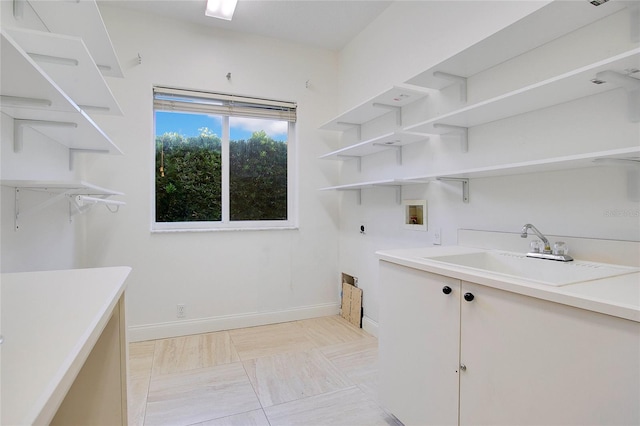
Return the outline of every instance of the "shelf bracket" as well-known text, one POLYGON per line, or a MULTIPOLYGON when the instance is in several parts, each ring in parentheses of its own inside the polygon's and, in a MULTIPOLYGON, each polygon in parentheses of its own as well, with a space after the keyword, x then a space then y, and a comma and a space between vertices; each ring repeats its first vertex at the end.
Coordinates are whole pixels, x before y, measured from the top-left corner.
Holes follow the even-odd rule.
POLYGON ((441 177, 437 177, 437 180, 445 182, 457 182, 462 183, 462 199, 464 203, 469 203, 469 179, 467 178, 457 178, 441 177))
POLYGON ((634 78, 627 74, 623 74, 610 70, 606 70, 596 74, 595 78, 591 80, 592 83, 597 84, 602 84, 611 83, 622 88, 627 92, 628 106, 628 114, 630 122, 640 122, 640 79, 634 78))
POLYGON ((362 125, 358 123, 342 122, 338 122, 335 124, 352 127, 356 127, 357 133, 357 137, 358 141, 362 141, 361 130, 362 125))
POLYGON ((459 86, 460 100, 461 102, 466 103, 467 101, 467 78, 460 76, 438 71, 435 71, 433 74, 434 77, 444 79, 450 81, 459 86))
POLYGON ((23 143, 24 127, 48 127, 71 128, 77 128, 77 124, 73 122, 62 122, 42 120, 20 119, 14 119, 14 152, 22 152, 23 143))
POLYGON ((20 226, 20 220, 44 209, 52 205, 65 198, 70 192, 68 191, 63 192, 59 193, 45 201, 38 204, 28 209, 21 210, 20 205, 20 196, 21 188, 15 188, 15 230, 18 231, 20 226))
POLYGON ((13 15, 17 20, 21 20, 24 16, 24 5, 26 2, 26 0, 13 0, 13 15))
POLYGON ((348 160, 356 160, 357 164, 357 168, 358 172, 361 172, 361 162, 362 164, 361 158, 360 156, 344 155, 339 155, 336 157, 341 158, 348 160))
POLYGON ((382 103, 374 103, 371 105, 375 108, 382 108, 392 110, 396 112, 396 125, 399 127, 403 126, 402 125, 402 109, 400 106, 384 104, 382 103))
POLYGON ((88 149, 73 148, 69 148, 69 170, 73 172, 75 160, 75 155, 79 153, 88 153, 105 154, 109 152, 108 150, 88 149))
POLYGON ((432 126, 437 129, 441 128, 448 130, 448 133, 458 134, 460 137, 461 148, 461 152, 465 153, 468 152, 468 128, 466 127, 457 126, 437 123, 432 126))
POLYGON ((389 149, 395 149, 396 151, 396 158, 398 165, 402 165, 402 147, 401 145, 397 145, 381 143, 375 143, 371 144, 374 146, 378 146, 383 147, 389 149))

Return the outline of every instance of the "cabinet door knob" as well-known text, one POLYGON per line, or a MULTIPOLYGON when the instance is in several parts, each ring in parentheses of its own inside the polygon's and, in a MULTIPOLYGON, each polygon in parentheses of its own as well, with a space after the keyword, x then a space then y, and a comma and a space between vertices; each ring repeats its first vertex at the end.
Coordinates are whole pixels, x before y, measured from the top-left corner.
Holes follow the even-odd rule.
POLYGON ((449 294, 453 291, 452 290, 449 286, 444 286, 442 289, 442 291, 443 293, 448 295, 449 294))
POLYGON ((474 295, 471 293, 465 293, 463 297, 468 302, 470 302, 474 300, 474 295))
POLYGON ((466 371, 467 368, 465 364, 460 364, 460 371, 466 371))

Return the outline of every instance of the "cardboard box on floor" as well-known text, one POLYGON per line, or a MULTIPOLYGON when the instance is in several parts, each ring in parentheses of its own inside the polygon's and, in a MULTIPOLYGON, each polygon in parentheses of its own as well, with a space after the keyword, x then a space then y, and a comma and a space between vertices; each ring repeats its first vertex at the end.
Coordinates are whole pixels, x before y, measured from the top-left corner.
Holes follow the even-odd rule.
POLYGON ((361 328, 362 324, 362 289, 356 287, 357 279, 347 274, 342 273, 342 294, 341 313, 342 317, 357 327, 361 328))

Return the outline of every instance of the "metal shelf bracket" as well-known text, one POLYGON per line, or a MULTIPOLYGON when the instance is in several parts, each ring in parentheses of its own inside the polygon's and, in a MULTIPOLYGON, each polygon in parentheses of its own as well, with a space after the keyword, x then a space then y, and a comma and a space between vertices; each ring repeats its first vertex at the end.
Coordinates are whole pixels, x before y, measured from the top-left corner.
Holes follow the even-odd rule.
POLYGON ((628 106, 628 116, 630 121, 635 123, 640 121, 640 79, 634 78, 630 74, 638 72, 636 68, 635 70, 629 70, 629 74, 623 74, 610 70, 603 71, 596 74, 595 78, 591 80, 592 83, 597 84, 602 84, 611 83, 622 88, 627 92, 628 106))
POLYGON ((469 179, 465 178, 457 178, 441 177, 437 177, 437 180, 445 182, 457 182, 462 183, 462 199, 464 203, 469 203, 469 179))
POLYGON ((460 76, 438 71, 435 71, 433 74, 434 77, 444 79, 450 81, 459 86, 460 100, 461 102, 466 103, 467 101, 467 78, 460 76))
POLYGON ((42 120, 20 119, 14 119, 14 152, 21 152, 23 144, 24 127, 48 127, 71 128, 77 128, 77 123, 71 122, 62 122, 42 120))

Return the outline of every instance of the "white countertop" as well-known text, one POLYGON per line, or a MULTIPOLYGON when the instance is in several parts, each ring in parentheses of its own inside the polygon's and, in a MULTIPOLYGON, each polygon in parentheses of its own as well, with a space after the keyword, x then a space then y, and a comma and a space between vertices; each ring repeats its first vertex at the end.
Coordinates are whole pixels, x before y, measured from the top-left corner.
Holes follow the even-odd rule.
POLYGON ((582 282, 556 287, 516 278, 442 262, 432 261, 429 257, 443 256, 481 252, 490 250, 458 246, 439 246, 433 247, 410 249, 386 250, 377 252, 378 257, 382 260, 425 271, 512 292, 626 319, 640 322, 640 271, 629 268, 630 273, 613 277, 582 282))
POLYGON ((126 279, 132 268, 126 267, 101 268, 2 274, 0 279, 1 297, 1 321, 3 338, 1 365, 1 423, 6 425, 23 424, 48 424, 51 420, 108 321, 115 306, 124 291, 126 279))

